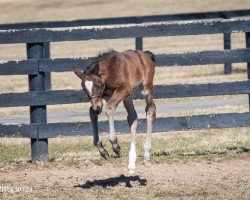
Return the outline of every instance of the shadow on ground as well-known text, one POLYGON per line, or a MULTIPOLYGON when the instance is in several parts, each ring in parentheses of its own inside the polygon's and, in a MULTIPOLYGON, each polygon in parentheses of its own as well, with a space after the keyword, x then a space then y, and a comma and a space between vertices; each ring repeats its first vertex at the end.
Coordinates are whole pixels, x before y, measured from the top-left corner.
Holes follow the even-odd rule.
POLYGON ((127 176, 121 175, 117 177, 108 178, 108 179, 95 180, 91 181, 87 181, 82 185, 77 185, 73 187, 79 187, 83 189, 89 189, 96 186, 100 186, 104 188, 109 187, 115 187, 119 185, 121 183, 125 183, 126 185, 124 186, 129 187, 133 187, 131 183, 132 182, 138 182, 141 186, 145 186, 147 185, 147 181, 146 179, 142 179, 138 176, 127 176))

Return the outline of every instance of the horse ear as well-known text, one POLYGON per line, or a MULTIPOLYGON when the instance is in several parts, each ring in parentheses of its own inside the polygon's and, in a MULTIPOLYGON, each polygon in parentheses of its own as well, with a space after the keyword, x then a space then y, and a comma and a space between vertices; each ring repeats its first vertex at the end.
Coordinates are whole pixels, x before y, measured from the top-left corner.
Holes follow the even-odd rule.
POLYGON ((81 69, 77 67, 73 67, 73 70, 76 75, 81 79, 84 78, 84 73, 81 69))

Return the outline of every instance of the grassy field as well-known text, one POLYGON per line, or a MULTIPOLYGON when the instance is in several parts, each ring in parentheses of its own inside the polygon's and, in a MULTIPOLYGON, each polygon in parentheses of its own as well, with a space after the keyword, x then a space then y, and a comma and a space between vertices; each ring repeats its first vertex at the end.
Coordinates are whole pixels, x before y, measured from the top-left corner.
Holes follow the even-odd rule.
MULTIPOLYGON (((148 166, 143 166, 143 147, 144 135, 140 134, 137 136, 138 146, 138 168, 134 176, 128 175, 126 169, 130 136, 126 135, 119 136, 119 141, 122 147, 123 157, 116 158, 112 152, 106 135, 101 136, 112 157, 108 160, 101 159, 92 143, 92 137, 81 137, 55 138, 49 140, 49 162, 35 165, 30 162, 30 139, 0 138, 0 186, 14 187, 23 186, 32 187, 32 193, 18 192, 0 192, 0 199, 240 199, 248 199, 250 195, 249 151, 250 147, 250 127, 243 128, 218 129, 163 133, 153 133, 152 165, 148 166), (132 187, 127 186, 130 181, 132 187)), ((250 9, 250 0, 163 0, 150 1, 146 0, 129 1, 99 0, 75 0, 71 1, 61 0, 47 1, 17 0, 0 0, 0 23, 10 23, 40 21, 52 21, 84 19, 123 16, 167 14, 214 11, 223 10, 250 9)), ((223 65, 195 66, 156 68, 155 84, 174 84, 247 80, 246 63, 233 64, 233 74, 225 76, 223 72, 223 65)), ((144 49, 156 53, 210 50, 223 50, 223 34, 213 35, 144 38, 144 49)), ((66 42, 56 42, 51 44, 51 58, 94 56, 103 51, 110 49, 121 51, 134 48, 135 39, 119 39, 113 40, 66 42)), ((28 91, 27 76, 0 76, 0 93, 28 91)), ((72 72, 66 73, 52 73, 52 90, 71 89, 80 89, 80 82, 72 72)), ((166 115, 162 113, 157 116, 177 116, 232 112, 245 112, 249 110, 248 105, 234 106, 225 106, 210 109, 196 109, 192 111, 184 111, 166 115)), ((14 44, 12 45, 0 45, 0 60, 12 60, 26 59, 25 44, 14 44)), ((75 111, 88 108, 89 104, 74 104, 68 105, 48 106, 48 112, 75 111)), ((206 97, 157 100, 158 103, 197 101, 203 101, 219 98, 234 98, 238 96, 219 96, 217 97, 206 97)), ((28 114, 30 110, 26 107, 18 108, 0 108, 0 115, 28 114)), ((245 36, 241 33, 233 33, 232 38, 232 48, 245 48, 245 36)), ((143 101, 136 101, 136 105, 141 105, 143 101)), ((119 116, 118 119, 125 119, 125 116, 119 116)), ((140 119, 145 114, 139 114, 140 119)), ((88 120, 82 118, 77 121, 88 120)))
MULTIPOLYGON (((153 158, 153 163, 180 162, 192 161, 192 158, 203 159, 214 154, 216 158, 224 154, 229 156, 233 156, 239 153, 248 153, 250 146, 249 135, 248 133, 250 129, 246 127, 247 128, 241 128, 219 129, 192 131, 187 132, 163 133, 157 133, 153 134, 153 148, 152 152, 153 158)), ((49 140, 50 148, 49 159, 51 162, 47 165, 54 165, 62 163, 60 162, 71 165, 77 163, 79 164, 85 161, 97 162, 100 164, 107 164, 107 161, 101 158, 92 143, 92 137, 82 137, 70 137, 54 138, 49 140)), ((30 157, 30 152, 29 139, 16 139, 4 138, 0 140, 1 147, 0 166, 4 167, 5 164, 9 164, 15 166, 29 165, 30 157)), ((108 137, 103 135, 103 140, 112 156, 110 161, 115 163, 126 162, 128 156, 130 144, 130 135, 119 135, 119 142, 123 150, 123 156, 120 158, 116 158, 109 144, 108 137)), ((143 134, 138 134, 137 138, 139 162, 141 162, 143 157, 143 142, 145 138, 143 134)))
POLYGON ((0 158, 0 186, 5 187, 10 186, 14 187, 23 186, 32 188, 32 193, 0 193, 4 199, 30 199, 35 198, 44 199, 142 199, 240 199, 248 199, 249 195, 249 150, 250 146, 249 139, 249 128, 235 128, 237 129, 209 130, 169 133, 168 134, 158 133, 153 134, 153 139, 152 160, 151 165, 147 167, 143 165, 143 147, 144 135, 138 134, 137 139, 137 152, 138 156, 136 173, 132 176, 127 174, 126 167, 128 157, 130 136, 126 135, 119 135, 119 141, 123 153, 122 157, 118 158, 112 152, 107 137, 103 137, 103 141, 111 156, 109 160, 105 160, 101 158, 93 145, 91 137, 86 137, 58 138, 49 140, 49 162, 35 165, 30 162, 30 150, 29 139, 0 139, 0 146, 1 153, 0 158))

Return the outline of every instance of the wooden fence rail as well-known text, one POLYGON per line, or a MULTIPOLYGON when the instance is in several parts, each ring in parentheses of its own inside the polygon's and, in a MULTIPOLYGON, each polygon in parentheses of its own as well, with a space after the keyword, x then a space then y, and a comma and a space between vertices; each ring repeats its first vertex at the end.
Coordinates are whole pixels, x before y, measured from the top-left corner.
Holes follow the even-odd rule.
MULTIPOLYGON (((221 114, 199 115, 176 117, 157 118, 154 124, 153 132, 157 132, 179 131, 188 130, 192 130, 214 128, 222 128, 243 127, 250 126, 250 115, 249 111, 244 113, 227 113, 221 114)), ((88 135, 92 135, 92 128, 90 122, 75 122, 70 123, 46 123, 38 124, 40 123, 22 124, 0 124, 0 137, 20 137, 42 139, 53 138, 59 136, 69 136, 88 135)), ((130 130, 126 120, 122 121, 115 121, 115 126, 119 133, 128 133, 130 130)), ((138 133, 146 133, 146 120, 139 120, 138 127, 138 133)), ((108 121, 100 121, 99 124, 99 131, 103 133, 108 131, 108 121)))
MULTIPOLYGON (((156 65, 160 67, 173 66, 182 66, 212 64, 233 63, 246 62, 250 62, 250 51, 249 47, 244 49, 222 50, 211 51, 191 52, 180 53, 162 54, 155 55, 156 65)), ((72 67, 78 66, 84 70, 91 63, 94 58, 92 57, 88 58, 70 58, 48 59, 32 59, 28 60, 8 61, 4 61, 0 62, 0 75, 15 75, 36 74, 39 72, 63 72, 72 71, 72 67)))
MULTIPOLYGON (((94 58, 82 58, 72 59, 68 58, 56 59, 49 59, 49 55, 46 55, 46 42, 87 40, 92 39, 106 39, 140 37, 150 37, 184 35, 211 34, 219 33, 246 32, 246 39, 247 48, 241 49, 194 52, 156 55, 156 62, 157 66, 175 66, 224 63, 231 63, 248 62, 248 79, 250 76, 250 51, 249 47, 250 17, 245 18, 227 19, 216 19, 189 21, 147 23, 145 24, 131 24, 96 26, 65 27, 57 28, 37 28, 0 30, 0 44, 23 43, 27 43, 27 56, 28 60, 14 61, 0 61, 0 75, 15 75, 20 74, 29 76, 29 92, 17 93, 8 93, 0 94, 0 107, 30 106, 30 124, 0 124, 0 137, 26 137, 31 138, 32 152, 32 160, 46 159, 48 154, 48 138, 55 137, 59 135, 69 136, 91 134, 91 125, 89 122, 79 123, 47 123, 46 110, 46 105, 64 104, 86 102, 87 99, 83 92, 78 90, 68 90, 46 91, 45 73, 50 72, 57 72, 72 71, 72 67, 79 66, 84 69, 94 58)), ((158 118, 154 128, 154 132, 163 131, 182 130, 208 128, 218 128, 250 126, 250 112, 244 113, 229 113, 178 117, 158 118)), ((185 84, 171 85, 159 85, 155 86, 155 98, 172 98, 223 95, 244 94, 250 94, 250 80, 242 80, 229 82, 215 83, 185 84)), ((128 131, 128 127, 125 121, 116 121, 116 127, 123 132, 128 131)), ((108 127, 108 122, 100 122, 100 130, 104 133, 108 127)), ((139 126, 139 132, 145 132, 145 120, 139 126)), ((134 98, 141 98, 140 94, 136 93, 134 98)))
POLYGON ((93 39, 97 40, 104 39, 132 38, 139 37, 149 37, 170 36, 187 35, 210 34, 224 33, 239 32, 250 32, 250 17, 245 18, 227 19, 196 20, 194 21, 186 21, 162 22, 142 24, 109 25, 101 26, 90 26, 72 27, 50 28, 44 28, 5 30, 0 30, 0 44, 23 43, 37 43, 48 42, 71 41, 88 40, 93 39))
MULTIPOLYGON (((154 94, 154 98, 158 99, 167 98, 196 97, 203 96, 230 95, 237 94, 246 94, 250 93, 250 80, 246 80, 244 81, 238 81, 218 83, 187 84, 173 85, 156 85, 155 88, 156 93, 154 94)), ((33 91, 21 93, 8 93, 0 94, 0 107, 7 107, 30 106, 51 105, 64 104, 79 103, 84 102, 88 102, 89 100, 82 90, 58 90, 48 91, 42 90, 40 91, 33 91)), ((134 98, 137 99, 143 99, 143 96, 137 91, 134 98)))

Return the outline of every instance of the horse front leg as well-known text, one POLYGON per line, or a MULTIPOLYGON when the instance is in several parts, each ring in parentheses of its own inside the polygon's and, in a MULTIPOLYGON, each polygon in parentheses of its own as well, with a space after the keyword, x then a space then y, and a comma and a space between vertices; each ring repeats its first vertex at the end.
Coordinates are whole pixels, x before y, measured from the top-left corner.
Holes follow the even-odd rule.
POLYGON ((114 114, 115 110, 113 109, 107 109, 106 112, 109 122, 109 140, 112 145, 112 148, 116 155, 120 156, 121 154, 121 149, 118 143, 118 142, 115 130, 114 123, 114 114))
POLYGON ((130 91, 123 87, 119 87, 121 88, 116 89, 114 93, 111 98, 107 101, 106 109, 106 113, 109 121, 109 130, 110 128, 109 141, 111 142, 113 151, 119 156, 121 155, 121 149, 118 143, 114 125, 114 117, 115 111, 119 103, 123 100, 128 96, 130 95, 130 91))
POLYGON ((92 125, 93 133, 93 144, 97 147, 99 151, 101 156, 106 159, 108 159, 109 155, 107 150, 103 147, 102 143, 103 142, 99 140, 98 122, 98 114, 94 111, 92 107, 90 107, 89 114, 90 112, 90 117, 92 125))

